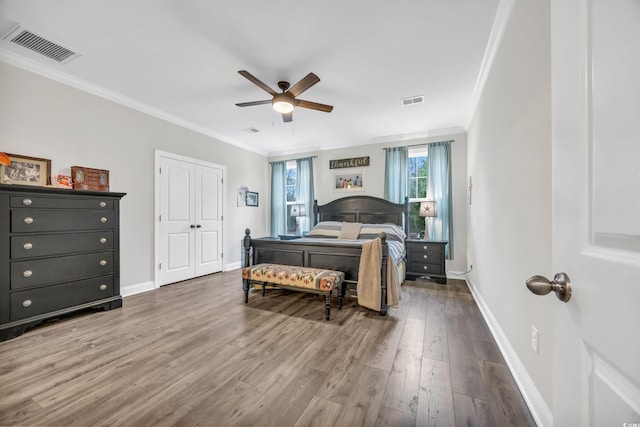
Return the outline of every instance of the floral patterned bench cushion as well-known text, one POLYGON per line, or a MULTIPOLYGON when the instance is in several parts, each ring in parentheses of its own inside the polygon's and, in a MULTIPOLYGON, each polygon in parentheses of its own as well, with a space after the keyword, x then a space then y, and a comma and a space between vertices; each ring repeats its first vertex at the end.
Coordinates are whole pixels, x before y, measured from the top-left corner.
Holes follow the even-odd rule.
POLYGON ((274 284, 323 292, 328 292, 341 284, 344 279, 344 272, 323 269, 284 265, 274 264, 260 264, 243 268, 242 273, 243 279, 274 284))

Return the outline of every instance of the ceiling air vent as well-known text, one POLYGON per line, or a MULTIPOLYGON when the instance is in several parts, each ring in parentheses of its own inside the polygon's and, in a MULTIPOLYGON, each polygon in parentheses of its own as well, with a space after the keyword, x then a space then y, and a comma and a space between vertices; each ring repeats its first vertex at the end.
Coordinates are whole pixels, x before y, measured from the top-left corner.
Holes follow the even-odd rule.
POLYGON ((251 134, 252 133, 256 133, 260 132, 259 129, 258 129, 254 127, 251 127, 243 129, 243 131, 251 134))
POLYGON ((422 103, 424 103, 424 97, 425 96, 421 95, 419 96, 415 96, 401 99, 402 102, 404 106, 422 103))
POLYGON ((71 49, 64 47, 59 44, 34 33, 21 26, 17 26, 2 38, 5 40, 45 56, 60 63, 66 63, 78 57, 82 54, 71 49))

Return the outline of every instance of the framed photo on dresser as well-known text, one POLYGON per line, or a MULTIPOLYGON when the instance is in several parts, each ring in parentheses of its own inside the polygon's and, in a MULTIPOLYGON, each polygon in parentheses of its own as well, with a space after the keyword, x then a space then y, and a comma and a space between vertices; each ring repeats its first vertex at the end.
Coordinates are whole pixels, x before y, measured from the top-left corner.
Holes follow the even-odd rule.
POLYGON ((2 165, 0 179, 1 183, 19 184, 23 185, 44 186, 51 184, 51 160, 42 158, 6 153, 12 162, 9 166, 2 165))

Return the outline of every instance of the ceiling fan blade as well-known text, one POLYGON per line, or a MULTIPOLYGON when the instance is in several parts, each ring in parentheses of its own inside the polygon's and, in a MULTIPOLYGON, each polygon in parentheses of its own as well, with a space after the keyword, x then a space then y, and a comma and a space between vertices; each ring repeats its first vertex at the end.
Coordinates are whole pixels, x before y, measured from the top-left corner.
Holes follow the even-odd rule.
POLYGON ((293 112, 288 112, 290 113, 282 113, 283 121, 284 122, 292 122, 293 118, 292 119, 293 112))
POLYGON ((295 100, 295 105, 299 107, 316 110, 326 112, 330 112, 333 110, 333 106, 330 105, 317 103, 309 101, 301 100, 295 100))
POLYGON ((291 87, 288 91, 294 97, 298 96, 311 87, 320 81, 319 77, 313 73, 310 73, 302 79, 291 87))
POLYGON ((240 70, 237 72, 256 85, 264 90, 268 93, 274 96, 278 93, 274 90, 258 79, 247 71, 245 70, 240 70))
POLYGON ((236 103, 237 106, 242 107, 253 106, 258 105, 271 104, 272 102, 272 100, 263 100, 261 101, 254 101, 250 102, 236 103))

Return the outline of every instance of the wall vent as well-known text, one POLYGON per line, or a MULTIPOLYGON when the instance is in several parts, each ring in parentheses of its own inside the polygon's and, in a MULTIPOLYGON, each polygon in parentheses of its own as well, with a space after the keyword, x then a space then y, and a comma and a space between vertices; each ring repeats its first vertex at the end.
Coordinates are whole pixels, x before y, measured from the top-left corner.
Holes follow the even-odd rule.
POLYGON ((422 95, 418 96, 415 96, 401 99, 402 102, 404 106, 422 103, 424 103, 425 97, 422 95))
POLYGON ((2 38, 9 42, 45 56, 59 63, 66 63, 80 56, 82 54, 73 50, 32 32, 21 26, 17 26, 2 38))

